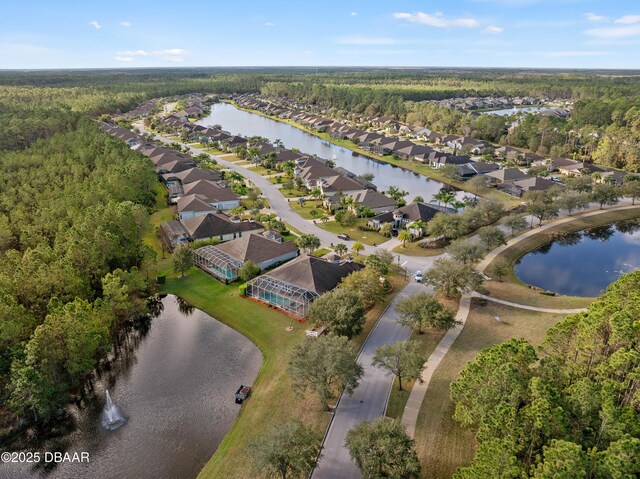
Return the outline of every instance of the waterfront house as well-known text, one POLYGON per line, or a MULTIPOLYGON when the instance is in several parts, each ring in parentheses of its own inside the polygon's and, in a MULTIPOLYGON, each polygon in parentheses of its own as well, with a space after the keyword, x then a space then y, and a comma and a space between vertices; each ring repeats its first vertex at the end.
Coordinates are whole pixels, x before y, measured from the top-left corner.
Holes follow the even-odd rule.
POLYGON ((323 294, 332 290, 340 283, 342 279, 355 271, 362 269, 364 265, 347 260, 337 263, 313 256, 302 255, 248 282, 246 288, 247 296, 276 308, 298 319, 304 319, 312 302, 323 294))
POLYGON ((194 251, 195 264, 202 269, 217 278, 225 282, 235 281, 238 277, 238 272, 246 262, 250 261, 257 265, 262 271, 284 263, 298 256, 298 247, 292 242, 284 242, 270 239, 260 234, 251 233, 240 238, 216 245, 209 245, 199 248, 194 251))

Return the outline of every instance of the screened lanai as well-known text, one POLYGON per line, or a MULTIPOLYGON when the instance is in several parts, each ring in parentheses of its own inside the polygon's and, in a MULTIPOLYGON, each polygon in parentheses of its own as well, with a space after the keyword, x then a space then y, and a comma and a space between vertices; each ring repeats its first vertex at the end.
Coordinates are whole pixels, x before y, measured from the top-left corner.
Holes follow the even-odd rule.
POLYGON ((304 318, 312 301, 319 297, 317 293, 297 286, 274 277, 267 275, 262 275, 248 282, 246 292, 247 295, 271 305, 297 317, 304 318))
POLYGON ((194 261, 197 266, 225 282, 233 281, 237 279, 238 271, 244 263, 236 259, 212 245, 208 245, 203 247, 199 248, 194 251, 194 261))

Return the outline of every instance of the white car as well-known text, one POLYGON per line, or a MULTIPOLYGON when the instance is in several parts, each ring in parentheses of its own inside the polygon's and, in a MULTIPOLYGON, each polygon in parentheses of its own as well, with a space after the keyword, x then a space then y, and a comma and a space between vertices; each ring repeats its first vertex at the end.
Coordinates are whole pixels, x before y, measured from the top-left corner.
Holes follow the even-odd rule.
POLYGON ((417 283, 422 283, 423 277, 423 273, 420 271, 416 271, 415 275, 414 273, 414 277, 417 283))

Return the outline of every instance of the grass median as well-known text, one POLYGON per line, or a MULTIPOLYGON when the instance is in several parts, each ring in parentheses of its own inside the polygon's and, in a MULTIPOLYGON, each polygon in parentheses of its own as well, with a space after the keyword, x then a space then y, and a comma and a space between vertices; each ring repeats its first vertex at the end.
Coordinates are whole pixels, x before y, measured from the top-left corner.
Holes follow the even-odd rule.
POLYGON ((457 468, 467 464, 473 459, 475 439, 472 433, 462 428, 452 419, 453 407, 449 391, 450 383, 459 377, 460 372, 468 362, 472 361, 482 349, 505 341, 511 338, 524 338, 536 345, 540 344, 548 329, 564 319, 565 315, 542 313, 512 308, 489 302, 484 306, 474 299, 465 327, 434 373, 419 413, 415 437, 416 449, 423 467, 422 477, 433 479, 449 479, 457 468), (495 320, 496 316, 501 318, 500 323, 495 320))

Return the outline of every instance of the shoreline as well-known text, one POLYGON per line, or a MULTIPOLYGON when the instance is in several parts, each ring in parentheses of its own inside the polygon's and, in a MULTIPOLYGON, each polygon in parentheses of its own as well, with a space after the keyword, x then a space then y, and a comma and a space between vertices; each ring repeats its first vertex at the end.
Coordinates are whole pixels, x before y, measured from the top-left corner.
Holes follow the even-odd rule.
MULTIPOLYGON (((294 121, 277 117, 271 116, 259 111, 239 106, 235 100, 220 100, 221 103, 225 103, 233 105, 237 109, 289 125, 300 130, 310 134, 322 140, 327 141, 335 146, 342 147, 376 162, 386 164, 397 167, 409 172, 423 176, 428 179, 440 182, 472 194, 476 193, 460 185, 465 183, 437 176, 429 176, 401 164, 397 164, 389 159, 366 151, 358 148, 355 144, 351 146, 339 143, 339 141, 324 133, 313 131, 294 121)), ((395 160, 399 162, 411 162, 415 160, 395 160)), ((342 141, 352 143, 348 140, 339 140, 342 141)), ((429 166, 425 164, 416 163, 419 165, 429 166)))

